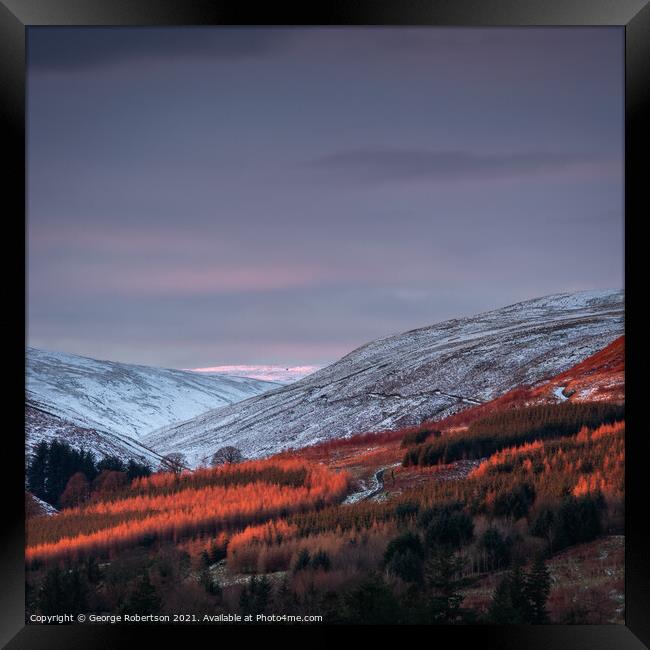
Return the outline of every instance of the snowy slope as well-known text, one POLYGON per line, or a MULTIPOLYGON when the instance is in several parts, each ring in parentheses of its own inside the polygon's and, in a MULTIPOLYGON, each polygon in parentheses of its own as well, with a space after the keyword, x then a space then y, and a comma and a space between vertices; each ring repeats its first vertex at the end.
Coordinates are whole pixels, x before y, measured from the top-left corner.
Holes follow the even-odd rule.
POLYGON ((32 406, 80 427, 117 435, 138 441, 146 433, 167 425, 192 418, 211 409, 222 407, 277 387, 275 383, 240 377, 205 375, 191 372, 96 360, 75 355, 28 348, 26 358, 26 399, 32 406))
POLYGON ((215 410, 183 423, 162 428, 145 436, 143 442, 160 453, 182 451, 192 463, 198 464, 217 448, 225 444, 238 446, 248 456, 263 456, 291 447, 300 447, 330 438, 343 437, 369 430, 390 429, 417 423, 434 416, 442 417, 474 404, 489 400, 519 385, 531 384, 564 371, 604 347, 623 333, 624 303, 622 291, 592 291, 572 294, 558 294, 520 303, 472 317, 452 320, 375 341, 359 348, 335 363, 295 383, 233 405, 215 410))
POLYGON ((29 519, 29 518, 41 516, 51 516, 59 512, 55 507, 32 494, 26 490, 25 495, 25 517, 29 519))
POLYGON ((26 456, 30 457, 36 445, 42 441, 51 442, 56 439, 64 441, 75 449, 83 449, 92 451, 97 459, 107 456, 116 456, 127 462, 131 459, 141 463, 145 463, 156 469, 160 463, 160 456, 130 437, 89 428, 79 426, 65 419, 42 410, 27 402, 25 406, 25 438, 26 456))

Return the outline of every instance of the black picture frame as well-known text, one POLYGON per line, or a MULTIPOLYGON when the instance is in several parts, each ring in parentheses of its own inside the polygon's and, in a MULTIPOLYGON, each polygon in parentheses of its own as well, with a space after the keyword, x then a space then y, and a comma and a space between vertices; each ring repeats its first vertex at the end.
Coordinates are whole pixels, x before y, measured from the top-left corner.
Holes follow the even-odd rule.
MULTIPOLYGON (((641 381, 635 381, 643 366, 638 352, 642 326, 632 315, 644 296, 635 289, 642 240, 635 231, 648 193, 643 162, 650 145, 646 112, 650 98, 650 0, 403 0, 333 0, 317 3, 256 5, 221 0, 0 0, 0 88, 2 119, 3 193, 4 205, 6 283, 15 289, 15 306, 5 312, 16 336, 5 349, 6 377, 24 376, 25 302, 25 189, 25 31, 32 26, 93 26, 256 25, 420 25, 443 26, 619 26, 625 29, 625 189, 626 343, 627 401, 626 546, 625 625, 572 626, 446 627, 431 629, 431 640, 436 644, 473 642, 488 648, 558 648, 587 649, 643 648, 650 643, 650 566, 647 540, 643 532, 647 511, 644 466, 647 462, 648 434, 640 426, 641 381), (19 224, 10 237, 7 226, 19 224)), ((24 383, 11 380, 5 394, 17 422, 6 425, 3 446, 13 472, 4 491, 0 588, 0 642, 8 648, 109 648, 158 643, 157 636, 167 643, 193 644, 197 634, 207 630, 196 626, 24 625, 24 465, 14 459, 24 459, 24 439, 18 432, 24 420, 24 383)), ((287 627, 274 627, 283 635, 330 635, 343 628, 287 627)), ((213 641, 223 640, 223 634, 234 628, 207 627, 213 641)), ((262 631, 259 627, 233 629, 240 638, 262 631)))

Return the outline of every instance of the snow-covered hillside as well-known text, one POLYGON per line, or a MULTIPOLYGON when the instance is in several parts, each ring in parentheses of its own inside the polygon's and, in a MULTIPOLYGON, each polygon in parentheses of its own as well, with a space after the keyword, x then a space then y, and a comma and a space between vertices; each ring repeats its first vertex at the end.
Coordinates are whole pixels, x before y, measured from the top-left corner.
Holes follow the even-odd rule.
POLYGON ((191 372, 96 360, 75 355, 28 348, 26 359, 26 400, 33 407, 79 427, 138 441, 145 434, 155 429, 194 417, 211 409, 222 407, 278 387, 275 383, 254 379, 221 375, 203 375, 191 372))
POLYGON ((199 464, 221 445, 236 445, 249 457, 263 456, 291 447, 300 447, 330 438, 342 437, 365 431, 395 428, 450 414, 475 403, 489 400, 519 385, 531 384, 564 371, 604 347, 624 332, 624 297, 621 291, 591 291, 571 294, 558 294, 520 303, 472 317, 452 320, 374 341, 352 352, 337 362, 295 383, 233 405, 214 410, 186 422, 166 427, 145 435, 143 442, 160 453, 183 451, 192 464, 199 464))
POLYGON ((107 456, 116 456, 127 462, 131 459, 141 463, 145 463, 156 469, 160 463, 160 456, 130 437, 122 435, 79 426, 65 419, 41 410, 28 402, 25 406, 25 435, 26 455, 30 457, 36 445, 42 441, 51 442, 56 439, 63 440, 73 448, 91 450, 95 455, 97 459, 107 456))

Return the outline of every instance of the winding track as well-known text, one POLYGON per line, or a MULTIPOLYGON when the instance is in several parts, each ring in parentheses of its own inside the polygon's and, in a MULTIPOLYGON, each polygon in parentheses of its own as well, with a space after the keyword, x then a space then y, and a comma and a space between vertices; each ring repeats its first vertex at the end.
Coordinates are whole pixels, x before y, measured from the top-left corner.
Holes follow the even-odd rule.
POLYGON ((375 496, 383 491, 384 487, 384 482, 383 478, 384 474, 386 468, 380 468, 375 474, 375 479, 377 483, 377 488, 361 500, 368 500, 375 496))

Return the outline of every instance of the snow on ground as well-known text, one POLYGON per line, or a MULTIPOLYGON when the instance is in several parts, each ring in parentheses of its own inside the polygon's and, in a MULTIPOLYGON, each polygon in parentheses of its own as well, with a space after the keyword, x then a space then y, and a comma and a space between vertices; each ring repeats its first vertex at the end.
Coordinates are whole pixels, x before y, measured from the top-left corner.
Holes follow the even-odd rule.
POLYGON ((554 387, 552 391, 553 395, 557 397, 560 401, 565 401, 569 398, 564 394, 565 386, 557 386, 559 387, 554 387))
POLYGON ((380 481, 379 473, 383 468, 372 474, 372 475, 367 481, 363 480, 358 481, 358 486, 360 489, 348 495, 343 502, 345 504, 353 504, 367 499, 381 488, 382 484, 380 481))
POLYGON ((143 435, 155 429, 188 419, 215 408, 223 407, 271 389, 278 388, 279 384, 255 379, 222 375, 205 375, 179 370, 158 368, 97 360, 70 354, 28 348, 26 359, 26 398, 32 405, 46 412, 79 426, 140 440, 143 435))
POLYGON ((32 497, 41 509, 44 515, 49 516, 56 514, 59 511, 55 507, 39 498, 34 495, 31 495, 32 497))
POLYGON ((73 448, 91 450, 98 459, 107 456, 117 456, 125 462, 132 460, 147 463, 153 468, 158 468, 160 461, 160 456, 132 438, 120 434, 116 434, 81 426, 42 410, 28 402, 25 406, 25 437, 26 457, 30 458, 36 445, 43 441, 50 443, 54 440, 63 440, 73 448))
POLYGON ((622 292, 610 290, 554 295, 520 303, 472 317, 452 320, 377 340, 361 347, 336 362, 292 384, 147 434, 143 439, 146 444, 160 453, 183 451, 192 464, 198 464, 220 446, 235 445, 248 457, 262 457, 291 447, 297 448, 328 439, 344 437, 366 431, 399 428, 450 414, 477 402, 488 401, 518 386, 531 385, 562 372, 601 349, 624 333, 624 298, 622 292))

